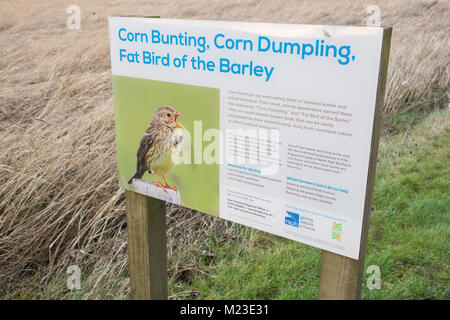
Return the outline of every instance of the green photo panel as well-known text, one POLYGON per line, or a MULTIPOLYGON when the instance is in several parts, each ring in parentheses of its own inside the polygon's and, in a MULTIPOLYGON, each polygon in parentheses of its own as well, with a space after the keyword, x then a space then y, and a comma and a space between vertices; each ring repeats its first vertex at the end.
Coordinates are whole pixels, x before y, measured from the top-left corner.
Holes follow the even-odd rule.
MULTIPOLYGON (((179 192, 181 201, 184 206, 219 216, 219 164, 194 164, 194 147, 204 149, 201 145, 194 145, 194 140, 199 141, 199 137, 194 138, 194 126, 196 122, 197 132, 200 124, 202 133, 209 129, 219 129, 220 103, 220 89, 127 77, 115 75, 113 79, 116 123, 117 148, 119 171, 120 187, 134 191, 133 184, 127 183, 136 171, 137 155, 141 140, 151 122, 155 111, 162 106, 169 106, 181 114, 177 120, 185 128, 184 151, 190 154, 190 163, 181 163, 175 166, 165 176, 169 184, 175 186, 179 192), (190 144, 186 138, 189 133, 191 142, 190 144)), ((154 183, 154 179, 150 173, 146 173, 139 179, 154 183)), ((164 184, 163 176, 157 175, 158 182, 164 184)), ((211 142, 202 142, 206 145, 211 142)))

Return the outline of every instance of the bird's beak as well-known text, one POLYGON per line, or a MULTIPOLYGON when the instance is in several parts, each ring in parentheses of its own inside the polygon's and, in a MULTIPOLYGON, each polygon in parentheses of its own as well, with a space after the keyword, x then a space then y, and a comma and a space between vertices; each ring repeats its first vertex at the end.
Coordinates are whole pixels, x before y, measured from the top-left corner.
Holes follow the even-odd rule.
POLYGON ((182 113, 177 112, 176 114, 175 112, 174 122, 175 120, 176 127, 183 129, 184 129, 184 128, 181 123, 178 123, 177 120, 178 116, 182 115, 182 113))

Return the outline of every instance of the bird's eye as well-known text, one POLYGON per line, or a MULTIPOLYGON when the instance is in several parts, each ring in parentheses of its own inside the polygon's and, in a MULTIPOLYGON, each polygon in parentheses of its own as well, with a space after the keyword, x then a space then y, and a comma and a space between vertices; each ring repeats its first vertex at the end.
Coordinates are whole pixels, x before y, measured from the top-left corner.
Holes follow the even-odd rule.
POLYGON ((171 114, 169 113, 167 113, 167 117, 169 117, 170 119, 171 114))

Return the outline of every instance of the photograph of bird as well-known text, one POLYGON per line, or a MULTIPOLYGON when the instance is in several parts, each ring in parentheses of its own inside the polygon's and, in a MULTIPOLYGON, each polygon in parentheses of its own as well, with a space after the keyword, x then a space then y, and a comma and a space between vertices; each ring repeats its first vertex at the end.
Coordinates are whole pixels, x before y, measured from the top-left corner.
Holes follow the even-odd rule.
POLYGON ((137 161, 136 172, 127 183, 132 184, 133 179, 140 179, 146 171, 153 176, 155 185, 164 189, 168 188, 176 191, 176 186, 170 186, 165 177, 173 168, 175 165, 172 158, 173 155, 182 155, 184 145, 183 132, 184 127, 176 119, 182 114, 170 106, 166 105, 158 108, 154 113, 151 121, 140 141, 140 144, 136 155, 137 161), (160 183, 155 175, 160 175, 164 179, 165 185, 160 183))

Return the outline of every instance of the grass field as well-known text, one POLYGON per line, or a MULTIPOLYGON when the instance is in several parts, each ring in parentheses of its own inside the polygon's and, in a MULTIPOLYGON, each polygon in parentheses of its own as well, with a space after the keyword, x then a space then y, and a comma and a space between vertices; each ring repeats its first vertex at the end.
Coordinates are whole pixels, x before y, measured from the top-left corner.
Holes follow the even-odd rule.
MULTIPOLYGON (((450 159, 450 111, 446 110, 433 112, 407 135, 399 134, 381 145, 368 244, 366 266, 377 265, 381 271, 381 289, 369 290, 364 284, 362 297, 368 299, 450 299, 449 267, 450 212, 450 172, 448 164, 450 159)), ((211 236, 206 244, 199 249, 204 253, 198 256, 199 265, 211 275, 198 274, 189 282, 172 282, 172 292, 195 294, 200 298, 215 299, 316 299, 319 279, 320 250, 258 231, 248 230, 238 235, 238 240, 228 241, 222 234, 211 236)))
MULTIPOLYGON (((394 26, 378 165, 366 265, 379 265, 381 272, 381 289, 372 291, 363 286, 363 299, 449 299, 449 201, 449 123, 450 9, 449 1, 345 1, 323 0, 311 1, 199 0, 174 1, 76 1, 81 9, 81 30, 68 30, 66 9, 73 1, 0 1, 0 40, 2 50, 0 65, 0 299, 127 299, 129 292, 129 279, 124 195, 118 187, 107 19, 108 15, 158 15, 169 18, 180 18, 348 25, 364 25, 368 16, 366 7, 373 4, 380 7, 382 24, 394 26), (80 266, 82 274, 82 290, 66 289, 67 267, 74 264, 80 266)), ((313 299, 317 297, 320 257, 319 250, 191 211, 170 206, 167 211, 169 260, 169 294, 171 299, 198 298, 234 298, 313 299)))
MULTIPOLYGON (((407 132, 401 132, 388 139, 384 138, 381 144, 368 243, 366 266, 377 265, 381 271, 381 289, 369 290, 365 284, 370 274, 366 274, 363 283, 362 299, 449 299, 449 262, 450 214, 450 171, 447 164, 450 159, 450 109, 433 111, 424 118, 419 114, 402 115, 397 117, 400 123, 417 118, 419 122, 407 132)), ((190 246, 190 251, 180 252, 169 260, 170 265, 185 264, 188 260, 191 265, 170 275, 169 289, 172 299, 317 299, 320 262, 320 250, 269 234, 229 223, 225 223, 222 228, 215 230, 204 229, 204 240, 190 246)), ((21 292, 16 298, 66 298, 75 299, 89 297, 98 275, 94 273, 83 281, 81 290, 60 292, 66 277, 52 279, 46 295, 42 295, 41 286, 29 287, 25 294, 21 292)), ((128 291, 128 274, 125 267, 116 277, 107 294, 98 292, 95 298, 123 298, 128 291)), ((105 271, 100 268, 97 272, 105 271)))

